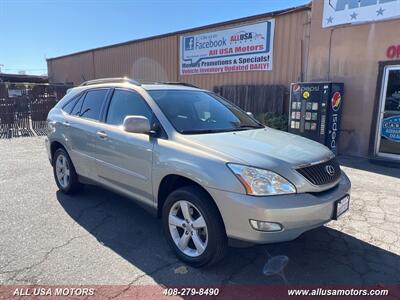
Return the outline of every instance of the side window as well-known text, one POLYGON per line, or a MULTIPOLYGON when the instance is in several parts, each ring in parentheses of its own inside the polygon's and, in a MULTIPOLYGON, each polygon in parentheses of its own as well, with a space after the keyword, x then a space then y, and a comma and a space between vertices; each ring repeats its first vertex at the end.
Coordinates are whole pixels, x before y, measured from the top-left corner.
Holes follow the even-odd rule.
POLYGON ((71 114, 72 111, 75 105, 79 100, 82 96, 83 95, 80 95, 76 96, 68 102, 63 106, 62 110, 69 114, 71 114))
POLYGON ((72 115, 79 116, 81 110, 83 99, 85 98, 83 94, 78 100, 73 108, 70 114, 72 115))
MULTIPOLYGON (((98 90, 94 90, 88 91, 83 101, 83 103, 79 113, 79 116, 95 120, 99 120, 100 118, 101 107, 102 107, 106 95, 108 90, 106 89, 100 89, 98 90)), ((78 107, 79 103, 77 103, 78 107)))
POLYGON ((136 93, 128 91, 116 89, 113 94, 106 119, 106 123, 114 125, 122 125, 124 118, 129 115, 139 115, 144 116, 148 118, 151 123, 152 121, 152 112, 140 95, 136 93))

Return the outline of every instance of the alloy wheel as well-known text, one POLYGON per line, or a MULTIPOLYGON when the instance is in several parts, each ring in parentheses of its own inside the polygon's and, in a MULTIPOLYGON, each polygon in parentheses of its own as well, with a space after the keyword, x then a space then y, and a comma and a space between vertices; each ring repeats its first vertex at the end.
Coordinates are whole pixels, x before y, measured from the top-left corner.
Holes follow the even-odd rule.
POLYGON ((171 208, 168 216, 169 228, 170 233, 173 240, 178 249, 186 255, 192 257, 198 257, 205 251, 208 241, 208 234, 206 222, 199 209, 194 205, 188 201, 184 200, 179 200, 171 208))
POLYGON ((57 179, 60 185, 64 188, 65 188, 69 185, 70 179, 70 168, 69 163, 67 159, 64 155, 60 154, 57 158, 56 163, 56 171, 57 179))

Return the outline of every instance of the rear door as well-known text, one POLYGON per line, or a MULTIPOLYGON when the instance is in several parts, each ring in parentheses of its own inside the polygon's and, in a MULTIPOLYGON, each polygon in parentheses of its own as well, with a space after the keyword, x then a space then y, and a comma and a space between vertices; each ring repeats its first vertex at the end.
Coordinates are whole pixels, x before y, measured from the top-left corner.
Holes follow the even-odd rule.
POLYGON ((101 89, 92 89, 83 94, 74 106, 70 114, 66 114, 63 125, 65 128, 64 134, 66 135, 66 141, 72 161, 78 174, 91 179, 95 179, 97 175, 95 159, 97 135, 99 121, 106 97, 110 89, 103 88, 101 89))
POLYGON ((103 121, 97 137, 97 170, 99 178, 104 184, 137 199, 142 202, 148 205, 153 205, 152 193, 151 176, 153 149, 155 139, 147 134, 138 134, 125 132, 122 128, 124 118, 129 115, 138 115, 147 117, 152 123, 153 115, 152 110, 141 96, 132 89, 116 89, 114 90, 105 113, 103 121))

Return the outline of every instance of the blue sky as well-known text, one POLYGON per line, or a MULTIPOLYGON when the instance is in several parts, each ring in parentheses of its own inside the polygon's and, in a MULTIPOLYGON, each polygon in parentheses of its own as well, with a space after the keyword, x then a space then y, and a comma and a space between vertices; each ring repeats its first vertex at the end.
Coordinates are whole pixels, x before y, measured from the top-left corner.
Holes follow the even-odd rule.
POLYGON ((291 7, 308 3, 309 0, 181 0, 146 0, 124 1, 120 0, 96 1, 86 0, 82 1, 74 0, 42 1, 26 0, 0 0, 0 27, 2 32, 0 41, 0 66, 3 73, 16 73, 22 70, 29 74, 42 74, 47 72, 47 67, 45 59, 84 50, 136 39, 243 17, 291 7))

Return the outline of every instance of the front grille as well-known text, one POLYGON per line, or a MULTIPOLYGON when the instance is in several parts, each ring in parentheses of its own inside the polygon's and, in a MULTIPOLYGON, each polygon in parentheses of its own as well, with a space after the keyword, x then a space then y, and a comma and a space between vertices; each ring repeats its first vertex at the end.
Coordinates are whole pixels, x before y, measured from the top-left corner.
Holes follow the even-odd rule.
POLYGON ((333 158, 325 162, 314 165, 303 167, 296 170, 314 185, 320 185, 329 184, 337 181, 341 174, 341 170, 336 158, 333 158))

